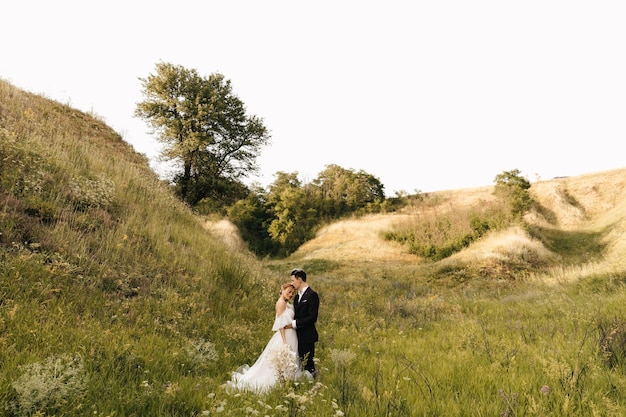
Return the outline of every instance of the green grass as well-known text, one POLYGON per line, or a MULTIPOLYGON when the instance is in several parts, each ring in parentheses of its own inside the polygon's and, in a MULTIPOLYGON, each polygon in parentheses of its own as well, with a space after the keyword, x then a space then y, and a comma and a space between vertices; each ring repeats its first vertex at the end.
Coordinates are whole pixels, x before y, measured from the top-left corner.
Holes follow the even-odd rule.
POLYGON ((556 229, 539 228, 535 228, 532 233, 539 238, 546 246, 549 249, 563 258, 563 263, 570 264, 582 264, 600 258, 606 248, 606 244, 603 239, 607 231, 564 231, 556 229))
MULTIPOLYGON (((565 260, 563 269, 581 257, 579 277, 549 285, 521 273, 525 259, 508 259, 499 271, 508 270, 507 280, 485 272, 485 268, 460 262, 404 265, 382 265, 306 259, 260 260, 229 250, 204 230, 202 220, 175 199, 150 170, 144 157, 135 153, 117 134, 95 118, 0 82, 0 335, 0 415, 13 416, 267 416, 623 416, 626 412, 625 332, 626 322, 626 276, 622 267, 584 269, 585 262, 600 263, 608 248, 601 232, 543 233, 544 241, 565 260), (294 266, 306 269, 321 298, 318 353, 319 380, 282 386, 264 396, 230 393, 222 386, 237 367, 255 360, 269 338, 277 289, 294 266)), ((553 262, 540 272, 550 275, 553 262)))
POLYGON ((385 239, 399 242, 407 246, 409 252, 424 258, 437 261, 447 258, 469 246, 488 232, 501 230, 511 226, 514 217, 508 213, 507 206, 503 201, 482 202, 475 206, 467 208, 451 207, 447 210, 432 209, 432 200, 437 201, 436 197, 428 197, 415 203, 414 218, 411 222, 406 222, 396 226, 384 234, 385 239))

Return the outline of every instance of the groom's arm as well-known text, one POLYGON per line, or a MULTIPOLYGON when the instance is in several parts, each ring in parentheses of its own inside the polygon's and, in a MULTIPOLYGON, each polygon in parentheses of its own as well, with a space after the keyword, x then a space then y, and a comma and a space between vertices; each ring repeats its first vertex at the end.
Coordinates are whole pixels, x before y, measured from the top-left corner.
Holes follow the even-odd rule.
POLYGON ((319 297, 317 293, 313 292, 308 298, 306 304, 307 304, 307 308, 304 315, 295 320, 294 319, 293 328, 301 328, 306 327, 312 325, 316 323, 318 317, 319 303, 319 297))

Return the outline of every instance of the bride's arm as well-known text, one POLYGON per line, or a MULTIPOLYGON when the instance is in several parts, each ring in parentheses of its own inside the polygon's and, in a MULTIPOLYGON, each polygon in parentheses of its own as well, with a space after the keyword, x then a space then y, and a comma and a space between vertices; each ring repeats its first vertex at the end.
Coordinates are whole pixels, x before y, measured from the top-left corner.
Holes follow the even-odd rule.
MULTIPOLYGON (((279 299, 276 304, 276 316, 279 318, 286 309, 286 302, 285 302, 281 299, 279 299)), ((285 333, 285 329, 286 328, 282 327, 279 329, 281 336, 282 340, 284 344, 287 344, 285 333)))

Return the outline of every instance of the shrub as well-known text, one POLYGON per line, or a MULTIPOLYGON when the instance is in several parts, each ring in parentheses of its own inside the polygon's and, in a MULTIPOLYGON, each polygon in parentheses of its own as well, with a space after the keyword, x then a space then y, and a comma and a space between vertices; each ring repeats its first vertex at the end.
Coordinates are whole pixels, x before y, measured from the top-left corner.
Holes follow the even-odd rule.
POLYGON ((107 207, 114 203, 114 197, 115 187, 112 181, 103 175, 98 179, 78 178, 71 182, 69 186, 68 198, 77 209, 84 210, 93 207, 107 207))
POLYGON ((16 395, 15 400, 9 406, 16 415, 31 415, 37 411, 58 407, 74 398, 80 397, 84 394, 86 387, 86 379, 82 357, 78 355, 66 355, 49 357, 44 363, 37 362, 21 366, 22 374, 12 385, 16 395))
POLYGON ((434 261, 442 260, 467 247, 491 230, 499 230, 506 227, 513 223, 513 217, 504 213, 501 201, 484 205, 479 208, 457 209, 449 213, 433 213, 419 214, 412 223, 398 226, 392 231, 385 234, 386 239, 400 242, 408 245, 409 252, 434 261))

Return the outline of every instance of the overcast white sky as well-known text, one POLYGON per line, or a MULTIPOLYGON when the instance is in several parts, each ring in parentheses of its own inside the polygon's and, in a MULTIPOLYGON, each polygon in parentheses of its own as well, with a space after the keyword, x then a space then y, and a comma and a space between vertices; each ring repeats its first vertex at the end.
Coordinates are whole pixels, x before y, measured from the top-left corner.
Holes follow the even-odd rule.
POLYGON ((245 104, 249 114, 261 117, 272 134, 271 144, 257 158, 263 175, 249 179, 265 186, 273 182, 276 171, 297 172, 306 183, 331 163, 379 177, 389 197, 397 191, 435 191, 492 185, 494 177, 505 170, 519 169, 531 182, 626 167, 621 149, 626 135, 626 1, 477 0, 297 1, 228 0, 220 1, 117 1, 20 0, 2 5, 0 77, 13 85, 100 116, 140 152, 155 160, 159 147, 143 121, 132 116, 137 102, 142 100, 140 79, 149 76, 161 61, 197 70, 203 77, 218 71, 232 82, 234 92, 245 104))

